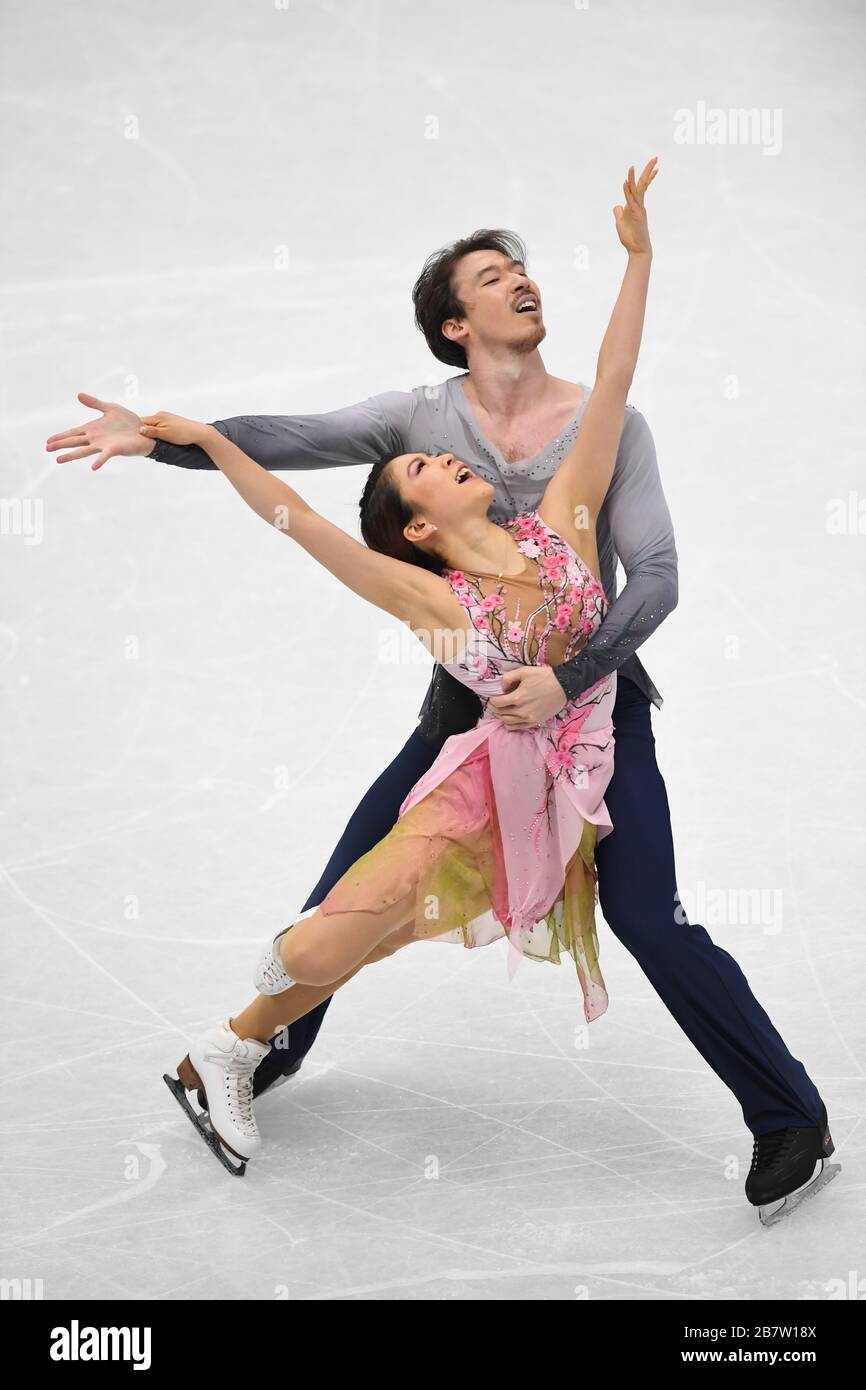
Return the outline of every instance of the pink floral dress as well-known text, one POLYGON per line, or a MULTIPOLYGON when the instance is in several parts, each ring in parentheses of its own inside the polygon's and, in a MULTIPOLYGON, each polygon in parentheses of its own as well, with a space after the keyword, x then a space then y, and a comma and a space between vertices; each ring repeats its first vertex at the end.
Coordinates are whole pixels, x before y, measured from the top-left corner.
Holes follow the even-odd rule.
POLYGON ((613 829, 603 797, 613 772, 615 673, 594 685, 543 724, 527 730, 508 730, 486 705, 507 672, 521 666, 558 663, 573 656, 600 624, 608 607, 601 585, 570 545, 532 509, 505 523, 527 561, 522 575, 504 577, 447 570, 442 575, 469 616, 473 631, 456 656, 442 664, 479 695, 484 709, 474 729, 448 738, 434 763, 408 794, 390 833, 349 868, 320 904, 323 913, 353 910, 377 911, 414 893, 416 936, 477 946, 508 936, 510 975, 523 957, 559 962, 562 948, 572 955, 583 993, 585 1018, 590 1021, 605 1011, 608 999, 599 964, 595 914, 596 896, 595 845, 613 829))

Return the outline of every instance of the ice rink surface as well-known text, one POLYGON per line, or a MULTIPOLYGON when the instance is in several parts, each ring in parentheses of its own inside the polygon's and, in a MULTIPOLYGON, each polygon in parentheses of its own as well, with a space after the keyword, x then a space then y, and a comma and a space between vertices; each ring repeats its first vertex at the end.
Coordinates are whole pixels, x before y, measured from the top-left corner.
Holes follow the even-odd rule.
MULTIPOLYGON (((3 1278, 41 1280, 46 1299, 826 1299, 864 1272, 864 624, 862 11, 858 3, 460 3, 53 3, 6 2, 2 17, 3 139, 2 626, 3 1278), (240 1183, 225 1176, 162 1085, 196 1033, 245 1005, 257 948, 305 902, 359 798, 410 735, 429 679, 429 658, 391 660, 397 625, 357 598, 249 512, 223 478, 134 459, 60 466, 43 450, 46 435, 88 417, 75 392, 203 418, 319 411, 449 376, 411 324, 410 287, 428 251, 481 225, 520 231, 545 298, 547 369, 588 383, 623 265, 611 214, 627 166, 660 155, 650 215, 656 255, 644 347, 631 398, 652 427, 680 554, 680 605, 640 653, 666 700, 653 722, 673 815, 680 889, 690 911, 731 954, 826 1100, 843 1175, 788 1222, 764 1232, 742 1194, 752 1146, 737 1103, 680 1031, 606 924, 599 927, 610 1011, 585 1031, 574 969, 526 962, 509 984, 503 943, 475 952, 428 942, 366 972, 336 999, 301 1073, 257 1106, 266 1149, 240 1183), (700 125, 700 106, 765 112, 761 141, 681 141, 683 109, 700 125)), ((362 469, 293 474, 301 493, 336 522, 354 529, 362 469)))

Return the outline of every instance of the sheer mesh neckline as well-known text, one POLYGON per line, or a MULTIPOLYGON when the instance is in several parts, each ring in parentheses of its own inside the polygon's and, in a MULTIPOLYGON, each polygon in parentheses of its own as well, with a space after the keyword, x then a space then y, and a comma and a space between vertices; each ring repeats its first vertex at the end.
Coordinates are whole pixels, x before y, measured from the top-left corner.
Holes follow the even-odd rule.
MULTIPOLYGON (((493 574, 493 570, 477 570, 474 566, 469 569, 463 564, 447 564, 442 571, 443 577, 450 574, 470 574, 478 580, 502 580, 503 584, 513 584, 514 581, 531 580, 533 585, 537 582, 538 560, 535 556, 525 555, 518 541, 514 541, 518 553, 523 559, 523 569, 517 574, 493 574)), ((514 538, 514 532, 526 517, 537 517, 539 522, 570 550, 578 561, 582 564, 581 558, 565 538, 547 524, 537 507, 531 507, 525 512, 518 512, 516 517, 498 524, 501 530, 509 532, 510 537, 514 538)))
MULTIPOLYGON (((527 564, 522 575, 506 576, 448 568, 442 574, 464 611, 463 626, 474 644, 480 642, 482 650, 473 652, 471 661, 462 655, 448 662, 460 679, 468 674, 471 683, 479 673, 474 670, 478 660, 481 664, 480 679, 485 682, 502 674, 510 665, 559 665, 580 651, 600 623, 607 606, 602 586, 574 548, 534 508, 521 513, 502 525, 513 533, 527 564)), ((484 699, 481 687, 476 691, 484 699)))
MULTIPOLYGON (((509 582, 518 581, 527 576, 527 571, 534 562, 532 558, 524 556, 524 567, 518 574, 512 575, 481 571, 473 567, 471 571, 472 575, 480 578, 486 577, 509 582)), ((456 572, 449 567, 451 573, 456 572)))

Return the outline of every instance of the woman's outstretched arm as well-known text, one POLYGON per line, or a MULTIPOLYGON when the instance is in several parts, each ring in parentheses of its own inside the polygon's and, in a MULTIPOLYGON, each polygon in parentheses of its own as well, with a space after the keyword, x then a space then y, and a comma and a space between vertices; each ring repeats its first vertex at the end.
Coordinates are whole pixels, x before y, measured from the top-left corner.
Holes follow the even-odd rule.
POLYGON ((143 428, 150 437, 184 445, 193 444, 203 449, 244 500, 263 519, 289 536, 356 594, 422 632, 451 626, 462 615, 445 581, 431 571, 370 549, 314 510, 292 487, 263 468, 212 426, 161 411, 144 419, 143 428))
POLYGON ((656 159, 649 162, 637 182, 631 167, 624 185, 626 206, 614 208, 618 234, 629 255, 622 285, 600 349, 594 388, 582 417, 576 441, 547 486, 538 511, 556 530, 565 527, 567 540, 576 531, 584 549, 595 551, 594 524, 610 483, 616 461, 628 393, 633 378, 641 342, 652 255, 644 202, 645 193, 656 174, 656 159))

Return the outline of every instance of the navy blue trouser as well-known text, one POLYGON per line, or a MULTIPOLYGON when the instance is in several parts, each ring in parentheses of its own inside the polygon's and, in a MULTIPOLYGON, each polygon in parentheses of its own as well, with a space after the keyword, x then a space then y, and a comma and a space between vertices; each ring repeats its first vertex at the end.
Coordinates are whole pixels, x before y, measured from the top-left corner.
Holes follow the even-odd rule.
MULTIPOLYGON (((741 1104, 746 1124, 755 1135, 786 1127, 818 1124, 820 1099, 801 1062, 791 1055, 732 956, 713 942, 703 926, 687 923, 677 898, 673 843, 666 789, 656 763, 650 701, 629 678, 620 676, 613 718, 616 742, 614 772, 605 797, 615 829, 597 845, 599 900, 606 923, 634 957, 680 1027, 741 1104)), ((399 754, 368 791, 351 818, 305 908, 316 905, 351 865, 389 832, 410 789, 434 761, 442 745, 430 745, 415 731, 399 754)), ((256 1070, 255 1089, 259 1094, 281 1073, 292 1069, 313 1045, 330 999, 290 1026, 256 1070)))

